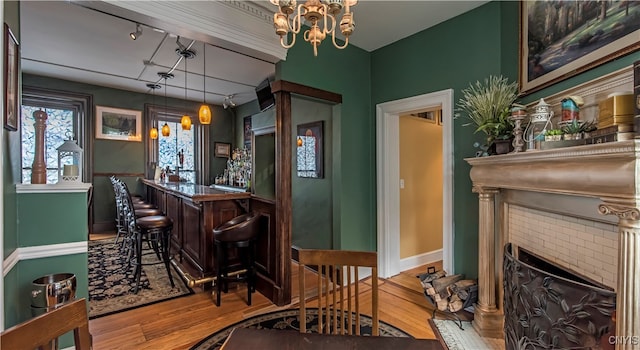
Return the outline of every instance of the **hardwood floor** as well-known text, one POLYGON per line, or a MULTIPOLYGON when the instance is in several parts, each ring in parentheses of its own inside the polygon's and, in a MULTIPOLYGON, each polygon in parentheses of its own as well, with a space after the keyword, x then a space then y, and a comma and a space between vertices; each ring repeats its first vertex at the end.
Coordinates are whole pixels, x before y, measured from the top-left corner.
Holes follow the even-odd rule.
MULTIPOLYGON (((89 324, 94 350, 111 349, 188 349, 203 338, 218 330, 248 317, 280 309, 295 308, 299 302, 298 279, 297 263, 293 265, 293 297, 292 304, 279 308, 259 293, 252 295, 252 306, 245 305, 246 289, 245 285, 230 286, 229 293, 223 294, 221 306, 215 307, 210 291, 199 290, 196 294, 120 313, 91 320, 89 324)), ((426 271, 426 266, 421 266, 388 279, 379 279, 379 310, 380 320, 393 325, 409 333, 416 338, 436 339, 428 323, 432 309, 426 300, 416 275, 426 271)), ((370 279, 366 279, 361 282, 361 298, 370 297, 370 279)), ((442 264, 436 264, 436 269, 440 269, 442 264)), ((313 271, 307 271, 311 276, 313 271)))

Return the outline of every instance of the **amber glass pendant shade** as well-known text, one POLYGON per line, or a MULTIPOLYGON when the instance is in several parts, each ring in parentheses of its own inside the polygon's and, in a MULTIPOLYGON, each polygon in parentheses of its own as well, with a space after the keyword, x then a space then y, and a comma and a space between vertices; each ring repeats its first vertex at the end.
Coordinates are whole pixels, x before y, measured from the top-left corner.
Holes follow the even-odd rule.
POLYGON ((150 133, 149 134, 151 139, 154 140, 158 138, 158 129, 155 127, 154 127, 150 129, 150 133))
POLYGON ((200 107, 199 112, 199 120, 201 124, 210 124, 212 118, 211 111, 209 106, 205 104, 204 104, 200 107))
POLYGON ((187 115, 183 115, 181 121, 181 125, 183 130, 190 130, 191 128, 192 123, 191 118, 187 115))
POLYGON ((163 136, 166 137, 168 137, 170 134, 170 128, 166 122, 163 126, 161 131, 163 136))
POLYGON ((303 141, 300 136, 299 138, 298 136, 297 141, 297 147, 302 147, 303 145, 303 141))

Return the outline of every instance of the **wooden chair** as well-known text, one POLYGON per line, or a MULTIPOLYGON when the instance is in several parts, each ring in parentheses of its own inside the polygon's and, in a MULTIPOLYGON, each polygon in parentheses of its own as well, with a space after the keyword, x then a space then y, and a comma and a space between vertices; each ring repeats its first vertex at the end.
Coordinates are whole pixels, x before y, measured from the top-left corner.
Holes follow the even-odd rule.
POLYGON ((6 330, 0 334, 0 343, 3 349, 21 350, 44 349, 51 349, 51 344, 55 339, 68 332, 74 331, 75 350, 90 350, 91 346, 91 338, 88 325, 88 315, 86 305, 86 300, 83 298, 71 302, 60 307, 12 327, 6 330))
POLYGON ((372 321, 372 336, 379 336, 378 300, 377 252, 369 252, 327 250, 299 250, 300 321, 300 333, 306 333, 306 320, 305 273, 305 266, 318 266, 317 288, 318 316, 318 333, 331 334, 351 334, 360 335, 360 296, 358 272, 359 267, 371 268, 372 295, 371 299, 372 321), (351 315, 355 315, 355 328, 353 322, 351 315), (337 322, 346 317, 348 321, 337 322))

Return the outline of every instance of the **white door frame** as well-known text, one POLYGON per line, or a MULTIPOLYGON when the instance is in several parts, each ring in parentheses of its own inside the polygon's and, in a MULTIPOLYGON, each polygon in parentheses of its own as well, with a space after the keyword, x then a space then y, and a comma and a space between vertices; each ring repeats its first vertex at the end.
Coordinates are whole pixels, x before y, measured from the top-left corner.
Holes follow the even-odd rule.
POLYGON ((453 154, 453 89, 448 89, 440 91, 383 103, 376 105, 377 171, 377 244, 379 273, 380 277, 387 278, 400 273, 400 192, 399 183, 400 179, 399 168, 399 115, 437 106, 442 106, 443 134, 443 269, 449 273, 453 273, 453 154))

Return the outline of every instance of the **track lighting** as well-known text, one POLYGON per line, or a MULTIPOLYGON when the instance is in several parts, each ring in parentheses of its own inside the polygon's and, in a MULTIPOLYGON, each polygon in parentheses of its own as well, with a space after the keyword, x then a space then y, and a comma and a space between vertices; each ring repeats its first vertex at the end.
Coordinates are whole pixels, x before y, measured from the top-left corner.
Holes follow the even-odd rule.
POLYGON ((235 95, 228 95, 230 96, 225 96, 223 103, 223 108, 225 109, 232 108, 236 107, 236 103, 232 100, 234 96, 235 95))
POLYGON ((135 32, 131 32, 130 34, 130 38, 133 40, 135 40, 141 36, 142 36, 142 29, 140 25, 141 24, 136 23, 136 28, 135 32))

